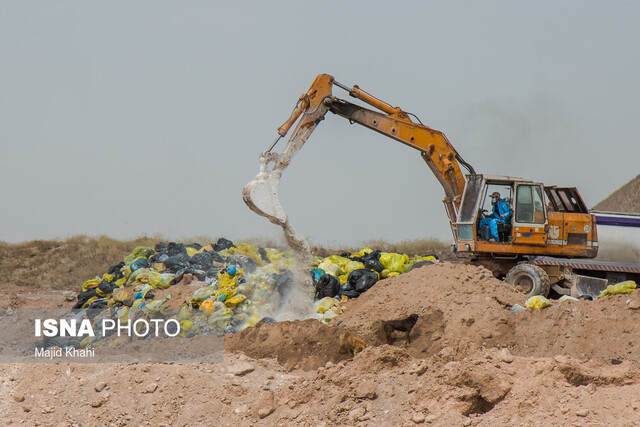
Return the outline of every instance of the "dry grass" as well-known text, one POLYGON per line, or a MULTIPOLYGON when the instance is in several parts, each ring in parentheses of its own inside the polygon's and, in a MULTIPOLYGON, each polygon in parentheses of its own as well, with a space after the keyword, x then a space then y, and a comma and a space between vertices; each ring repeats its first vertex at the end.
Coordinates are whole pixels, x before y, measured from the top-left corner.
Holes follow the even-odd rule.
POLYGON ((389 252, 405 253, 411 255, 417 254, 423 256, 443 251, 449 251, 450 244, 446 242, 433 238, 429 239, 421 239, 405 240, 398 242, 388 242, 380 239, 368 241, 365 246, 372 248, 379 248, 389 252))
POLYGON ((93 237, 81 235, 62 240, 42 240, 13 244, 0 242, 0 282, 24 286, 42 288, 77 290, 84 281, 106 272, 110 266, 119 262, 137 246, 153 246, 163 239, 159 237, 141 237, 135 240, 123 241, 115 240, 105 236, 93 237))
POLYGON ((312 254, 319 256, 327 256, 332 254, 358 251, 363 247, 368 247, 372 249, 377 250, 407 254, 411 256, 417 254, 423 256, 435 254, 442 259, 447 259, 451 258, 450 245, 449 243, 433 238, 429 239, 421 239, 405 240, 397 242, 390 242, 383 239, 378 239, 367 241, 357 246, 347 246, 343 245, 330 247, 326 247, 316 246, 312 247, 312 254))

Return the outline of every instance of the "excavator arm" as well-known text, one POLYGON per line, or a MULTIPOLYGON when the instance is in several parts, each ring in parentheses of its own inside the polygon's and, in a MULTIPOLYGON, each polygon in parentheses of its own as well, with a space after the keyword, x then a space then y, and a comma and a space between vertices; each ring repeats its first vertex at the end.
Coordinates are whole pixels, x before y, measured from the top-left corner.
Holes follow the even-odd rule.
POLYGON ((295 248, 303 249, 302 239, 297 238, 291 229, 286 214, 279 201, 278 188, 282 173, 328 111, 380 133, 420 151, 421 155, 444 189, 445 195, 444 201, 449 219, 454 223, 466 181, 459 164, 464 165, 471 174, 475 174, 474 169, 463 160, 442 132, 412 121, 410 114, 375 97, 356 86, 350 88, 338 82, 330 75, 320 74, 315 80, 308 91, 301 95, 290 117, 278 130, 278 137, 271 147, 260 156, 261 170, 254 180, 243 188, 243 199, 252 210, 284 228, 290 245, 295 248), (334 85, 347 91, 349 95, 366 103, 377 110, 370 109, 333 96, 332 89, 334 85), (284 137, 297 121, 297 124, 283 151, 279 154, 272 151, 280 138, 284 137))

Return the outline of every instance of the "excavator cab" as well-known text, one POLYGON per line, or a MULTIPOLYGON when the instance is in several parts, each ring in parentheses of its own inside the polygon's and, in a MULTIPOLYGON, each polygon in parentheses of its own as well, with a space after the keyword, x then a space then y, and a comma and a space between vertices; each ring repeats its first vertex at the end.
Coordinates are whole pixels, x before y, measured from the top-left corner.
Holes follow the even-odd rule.
POLYGON ((543 184, 515 177, 481 175, 467 175, 467 185, 463 194, 456 221, 452 225, 457 252, 470 252, 513 253, 513 245, 544 245, 546 241, 546 233, 548 223, 543 184), (490 218, 493 212, 492 197, 494 193, 500 193, 500 198, 505 201, 509 209, 509 213, 504 220, 497 222, 498 238, 494 241, 490 241, 489 226, 483 218, 490 218))

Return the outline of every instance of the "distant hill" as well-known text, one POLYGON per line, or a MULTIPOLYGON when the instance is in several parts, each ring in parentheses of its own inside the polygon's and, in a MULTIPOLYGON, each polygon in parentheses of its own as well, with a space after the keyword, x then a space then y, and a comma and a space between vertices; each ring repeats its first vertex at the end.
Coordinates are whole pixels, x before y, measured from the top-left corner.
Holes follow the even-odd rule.
POLYGON ((633 179, 611 194, 593 207, 594 210, 609 211, 629 213, 636 213, 640 214, 640 174, 633 179))

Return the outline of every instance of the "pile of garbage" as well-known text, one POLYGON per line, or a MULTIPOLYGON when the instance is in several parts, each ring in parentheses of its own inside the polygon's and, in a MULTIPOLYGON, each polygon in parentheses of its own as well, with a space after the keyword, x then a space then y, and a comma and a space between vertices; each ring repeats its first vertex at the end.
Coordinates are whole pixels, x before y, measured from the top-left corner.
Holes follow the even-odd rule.
MULTIPOLYGON (((596 299, 608 297, 612 295, 619 295, 628 294, 634 292, 637 288, 636 282, 632 280, 629 280, 610 285, 599 293, 596 299)), ((525 308, 542 309, 551 306, 551 301, 543 296, 538 295, 528 298, 524 307, 518 304, 514 305, 511 309, 511 313, 525 310, 525 308)), ((567 301, 577 301, 581 299, 592 300, 592 296, 585 295, 578 298, 572 296, 564 295, 557 300, 558 304, 567 301)))
MULTIPOLYGON (((246 243, 235 243, 221 237, 216 243, 202 246, 198 244, 160 243, 153 247, 137 247, 121 262, 110 267, 107 273, 85 282, 73 308, 77 311, 87 310, 93 313, 94 321, 109 318, 124 323, 141 319, 172 318, 179 322, 181 335, 187 337, 210 333, 233 333, 255 325, 260 322, 272 322, 291 319, 281 310, 288 294, 296 284, 293 271, 297 269, 295 255, 290 251, 283 252, 268 248, 258 248, 246 243), (169 310, 167 302, 173 297, 165 291, 177 284, 186 282, 195 289, 192 295, 169 310)), ((380 279, 401 274, 419 266, 437 262, 434 256, 425 257, 375 251, 368 247, 357 252, 314 258, 310 272, 315 292, 314 316, 326 323, 342 312, 342 305, 350 298, 355 298, 369 289, 380 279)), ((87 339, 82 345, 95 344, 107 337, 96 336, 87 339)))

